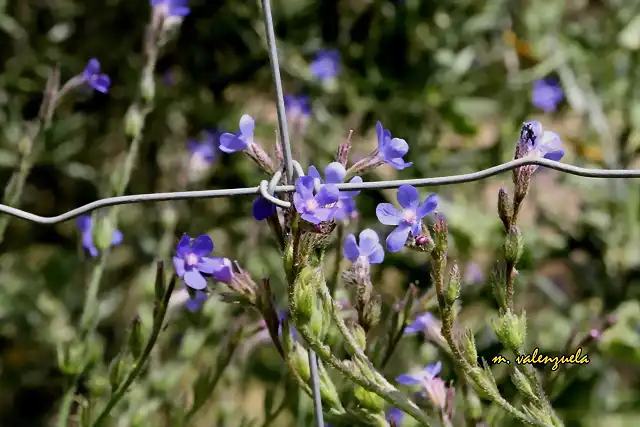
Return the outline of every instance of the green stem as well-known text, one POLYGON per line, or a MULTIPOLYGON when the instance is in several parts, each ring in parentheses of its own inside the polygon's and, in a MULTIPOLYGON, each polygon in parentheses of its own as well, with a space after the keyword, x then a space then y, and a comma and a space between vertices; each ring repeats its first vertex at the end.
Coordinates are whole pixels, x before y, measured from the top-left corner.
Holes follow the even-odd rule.
POLYGON ((320 296, 331 309, 331 315, 346 343, 349 351, 362 372, 363 376, 356 375, 353 370, 347 367, 332 354, 329 348, 316 340, 308 333, 307 326, 302 326, 306 333, 304 337, 320 358, 357 384, 369 391, 379 395, 389 403, 405 412, 424 425, 429 426, 435 423, 410 400, 404 396, 378 372, 357 343, 339 314, 340 310, 330 294, 326 284, 323 280, 318 291, 320 296))
POLYGON ((169 302, 177 281, 174 275, 168 286, 163 300, 158 310, 154 323, 153 329, 145 347, 142 353, 135 363, 133 368, 127 376, 121 385, 111 397, 101 412, 96 419, 91 425, 91 427, 99 427, 103 425, 109 415, 110 412, 125 394, 129 387, 140 374, 148 359, 153 349, 163 327, 169 302))
POLYGON ((64 396, 62 402, 60 411, 57 422, 57 427, 68 427, 68 418, 70 414, 72 404, 74 399, 75 393, 75 387, 70 387, 64 396))

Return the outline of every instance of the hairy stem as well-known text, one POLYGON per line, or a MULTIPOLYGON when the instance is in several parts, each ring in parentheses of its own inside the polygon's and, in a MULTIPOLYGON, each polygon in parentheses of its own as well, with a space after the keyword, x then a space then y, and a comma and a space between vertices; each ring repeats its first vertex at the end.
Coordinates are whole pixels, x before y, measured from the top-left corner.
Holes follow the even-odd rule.
MULTIPOLYGON (((130 386, 142 371, 153 349, 161 331, 163 328, 166 314, 169 302, 177 281, 176 276, 174 276, 168 286, 163 299, 158 308, 156 316, 154 320, 154 325, 149 338, 142 353, 135 362, 133 368, 120 386, 111 397, 96 419, 91 425, 91 427, 99 427, 103 425, 109 415, 110 412, 122 398, 130 386)), ((159 269, 161 275, 163 270, 159 269)))

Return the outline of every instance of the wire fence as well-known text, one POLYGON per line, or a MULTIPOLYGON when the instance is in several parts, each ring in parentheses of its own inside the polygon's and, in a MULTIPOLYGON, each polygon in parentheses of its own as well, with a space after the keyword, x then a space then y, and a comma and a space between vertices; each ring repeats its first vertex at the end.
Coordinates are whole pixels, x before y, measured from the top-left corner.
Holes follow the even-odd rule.
MULTIPOLYGON (((276 106, 280 139, 283 155, 283 164, 269 181, 263 179, 258 186, 241 188, 142 194, 104 198, 56 216, 47 217, 38 215, 0 203, 0 212, 21 219, 41 224, 55 224, 67 221, 99 209, 117 205, 178 200, 242 196, 258 194, 278 206, 287 208, 292 205, 288 202, 275 198, 276 194, 295 192, 293 181, 295 171, 300 176, 302 168, 292 157, 285 108, 282 82, 281 81, 270 0, 261 0, 269 55, 276 95, 276 106), (277 185, 284 174, 287 185, 277 185)), ((418 187, 424 187, 450 185, 478 181, 527 165, 542 166, 572 175, 591 178, 640 178, 640 169, 593 169, 574 166, 544 159, 523 158, 472 173, 439 177, 397 180, 385 180, 356 183, 343 183, 336 186, 341 190, 363 190, 396 188, 406 184, 418 187)), ((309 358, 314 405, 315 423, 317 427, 324 427, 320 395, 317 359, 315 353, 310 349, 309 358)))

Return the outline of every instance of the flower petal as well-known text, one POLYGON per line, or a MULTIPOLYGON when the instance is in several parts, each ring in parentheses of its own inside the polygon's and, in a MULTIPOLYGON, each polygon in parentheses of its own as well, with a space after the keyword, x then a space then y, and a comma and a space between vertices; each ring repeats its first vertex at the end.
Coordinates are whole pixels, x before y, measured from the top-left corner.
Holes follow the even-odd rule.
POLYGON ((393 253, 398 252, 404 247, 408 238, 411 229, 412 228, 408 225, 403 224, 396 227, 388 236, 386 240, 386 244, 389 251, 393 253))
POLYGON ((176 251, 177 256, 183 258, 189 253, 190 248, 191 240, 190 236, 183 234, 177 246, 176 251))
POLYGON ((183 278, 187 286, 197 290, 201 290, 206 288, 206 280, 199 271, 194 269, 189 271, 185 272, 183 278))
POLYGON ((402 220, 402 213, 393 205, 389 203, 380 203, 376 208, 376 215, 379 222, 385 225, 398 225, 402 220))
POLYGON ((402 374, 397 377, 396 378, 396 382, 397 382, 404 385, 417 385, 421 383, 422 382, 421 377, 417 376, 414 374, 402 374))
POLYGON ((322 178, 319 172, 315 166, 311 165, 310 167, 309 165, 307 176, 309 176, 315 179, 319 179, 322 184, 323 182, 322 178))
POLYGON ((183 259, 179 257, 175 256, 173 258, 173 263, 176 273, 178 277, 183 277, 185 273, 185 263, 183 259))
POLYGON ((225 283, 230 283, 234 275, 231 261, 227 258, 214 258, 214 268, 213 275, 214 279, 220 282, 225 283))
POLYGON ((427 365, 429 366, 425 367, 424 372, 427 377, 427 378, 432 379, 436 377, 440 372, 442 367, 442 363, 443 362, 439 361, 437 363, 432 365, 427 365))
POLYGON ((111 85, 111 81, 108 75, 104 74, 101 74, 96 77, 90 81, 91 86, 96 90, 102 93, 107 93, 111 85))
POLYGON ((403 208, 408 209, 417 209, 419 202, 419 192, 414 186, 404 184, 398 188, 397 197, 398 202, 403 208))
POLYGON ((120 230, 116 229, 113 231, 111 245, 114 246, 121 244, 123 240, 123 234, 120 230))
POLYGON ((380 121, 379 120, 376 124, 376 130, 378 145, 378 150, 381 154, 383 152, 385 147, 384 134, 384 129, 380 121))
POLYGON ((241 118, 239 123, 240 133, 241 131, 241 136, 248 140, 249 143, 253 138, 253 134, 255 127, 255 123, 254 119, 250 116, 245 114, 241 118))
POLYGON ((331 184, 337 184, 341 183, 344 179, 346 175, 346 170, 344 166, 340 163, 336 162, 331 162, 325 169, 325 179, 326 183, 331 184))
POLYGON ((321 222, 325 222, 333 220, 332 219, 336 209, 334 208, 319 208, 314 211, 314 213, 315 217, 321 222))
POLYGON ((561 150, 549 152, 544 155, 543 158, 554 161, 559 161, 563 158, 565 154, 565 150, 561 149, 561 150))
POLYGON ((84 215, 79 217, 76 221, 77 226, 80 230, 81 232, 90 231, 92 228, 92 220, 91 216, 87 215, 84 215))
POLYGON ((417 210, 417 217, 420 219, 434 211, 438 205, 438 198, 436 194, 431 194, 419 207, 417 210))
POLYGON ((360 232, 359 241, 360 255, 369 257, 379 244, 379 236, 374 230, 370 229, 366 229, 360 232))
POLYGON ((297 179, 295 184, 296 192, 302 200, 308 200, 313 198, 314 178, 310 176, 304 176, 297 179))
POLYGON ((369 260, 370 264, 379 264, 383 262, 385 254, 383 247, 379 244, 378 244, 369 256, 369 260))
POLYGON ((214 248, 214 244, 211 238, 208 235, 204 234, 197 237, 194 241, 191 247, 192 252, 200 257, 208 255, 212 252, 214 248))
POLYGON ((334 184, 328 184, 321 188, 321 189, 315 197, 316 201, 318 202, 320 206, 324 206, 336 203, 339 199, 340 193, 338 189, 334 184))
POLYGON ((223 152, 228 153, 232 153, 244 150, 248 145, 246 141, 240 138, 236 135, 228 133, 223 133, 219 139, 219 149, 223 152))
POLYGON ((409 146, 407 142, 403 139, 399 138, 392 138, 388 145, 385 149, 385 155, 391 158, 401 158, 406 155, 409 150, 409 146))
MULTIPOLYGON (((360 192, 360 190, 341 190, 340 192, 341 198, 353 197, 357 196, 360 192)), ((359 176, 355 176, 349 181, 350 185, 352 183, 362 183, 363 181, 361 177, 359 176)))
POLYGON ((357 260, 360 255, 360 250, 356 242, 355 236, 351 232, 345 239, 343 249, 343 254, 345 258, 353 263, 357 260))

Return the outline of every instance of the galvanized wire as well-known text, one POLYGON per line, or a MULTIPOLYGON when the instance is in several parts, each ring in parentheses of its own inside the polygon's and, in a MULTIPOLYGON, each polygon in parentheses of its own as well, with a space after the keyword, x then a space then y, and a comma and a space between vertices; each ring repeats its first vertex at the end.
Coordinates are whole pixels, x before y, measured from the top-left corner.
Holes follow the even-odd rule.
MULTIPOLYGON (((350 183, 336 184, 339 190, 364 190, 397 188, 404 184, 412 185, 416 187, 427 187, 451 185, 482 180, 525 165, 538 165, 573 175, 591 178, 640 178, 640 169, 596 169, 584 168, 544 159, 519 159, 486 169, 466 174, 438 177, 400 180, 387 180, 356 183, 350 183)), ((38 215, 6 205, 0 204, 0 212, 22 219, 41 224, 54 224, 61 223, 102 208, 118 205, 176 200, 199 199, 255 195, 261 194, 261 185, 241 188, 142 194, 105 198, 90 203, 56 216, 47 217, 38 215)), ((279 185, 272 190, 276 194, 295 192, 295 187, 291 185, 279 185)))

